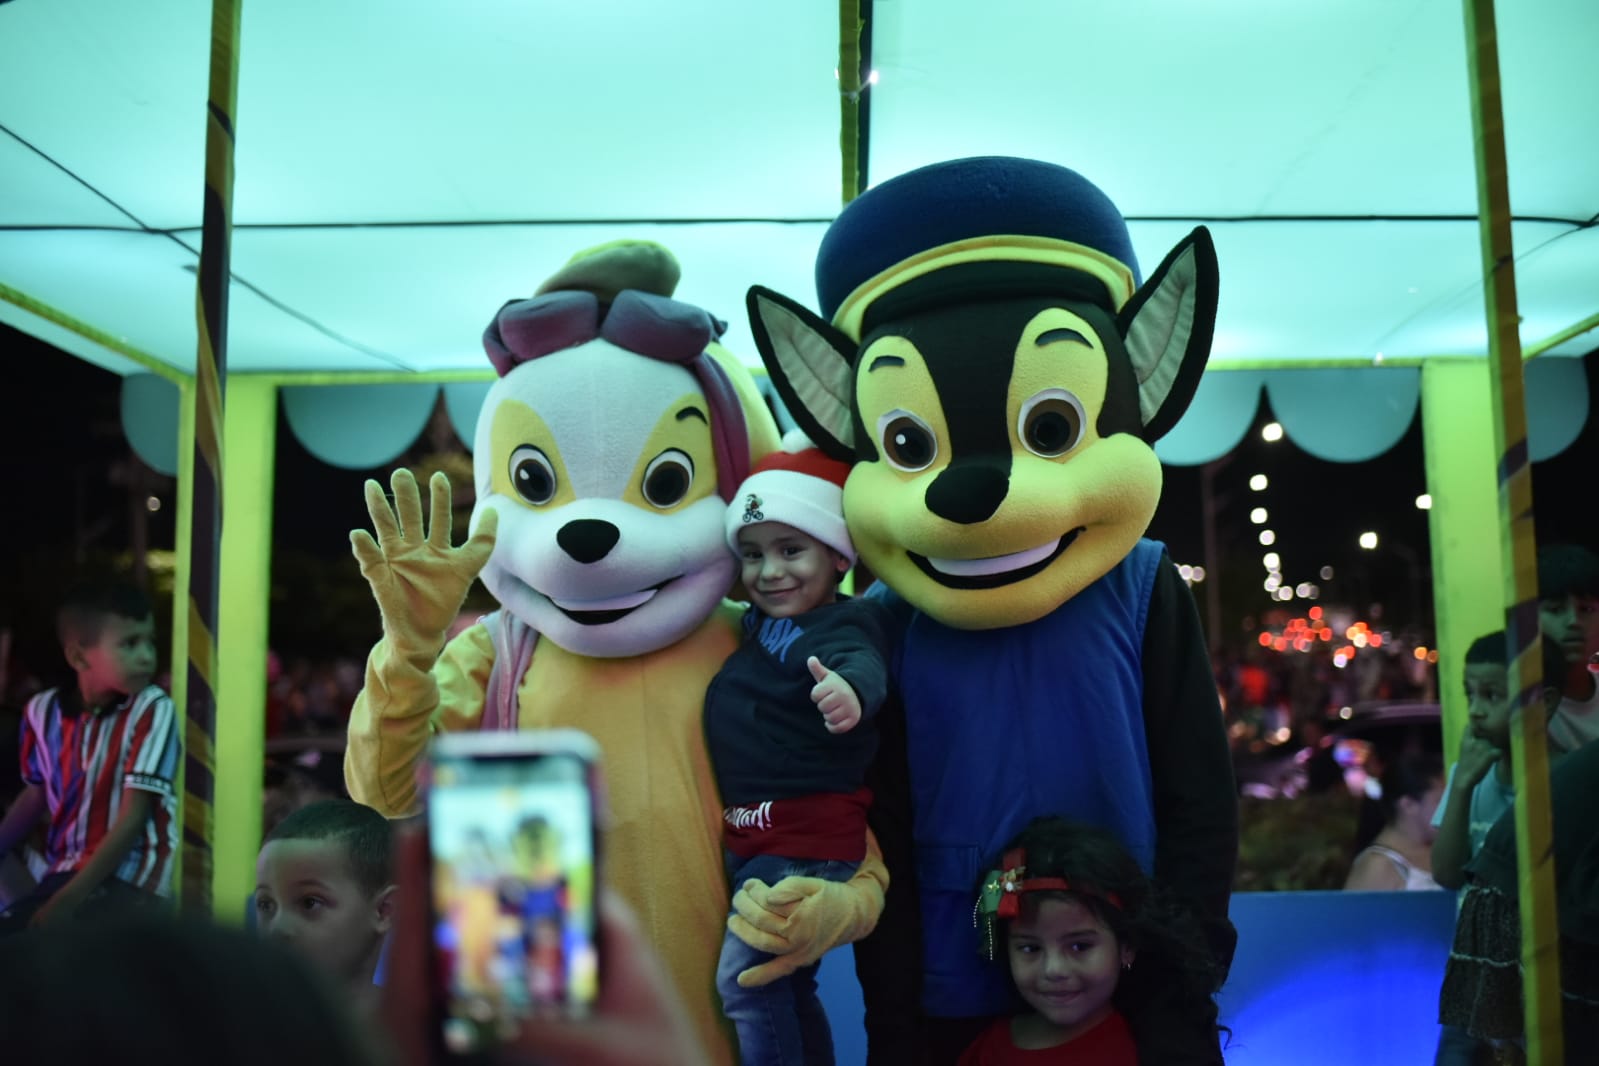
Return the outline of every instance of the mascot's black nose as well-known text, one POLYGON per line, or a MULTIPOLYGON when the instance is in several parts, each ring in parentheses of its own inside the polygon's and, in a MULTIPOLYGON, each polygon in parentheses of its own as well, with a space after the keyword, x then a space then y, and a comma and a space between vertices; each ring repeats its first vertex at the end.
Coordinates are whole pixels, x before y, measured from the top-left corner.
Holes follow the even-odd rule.
POLYGON ((953 463, 935 479, 926 491, 926 504, 929 510, 940 517, 959 524, 975 524, 989 519, 998 510, 1008 491, 1008 469, 977 463, 953 463))
POLYGON ((607 521, 591 519, 578 519, 565 524, 558 532, 556 538, 561 548, 576 561, 587 564, 596 562, 605 557, 619 540, 620 532, 616 526, 607 521))

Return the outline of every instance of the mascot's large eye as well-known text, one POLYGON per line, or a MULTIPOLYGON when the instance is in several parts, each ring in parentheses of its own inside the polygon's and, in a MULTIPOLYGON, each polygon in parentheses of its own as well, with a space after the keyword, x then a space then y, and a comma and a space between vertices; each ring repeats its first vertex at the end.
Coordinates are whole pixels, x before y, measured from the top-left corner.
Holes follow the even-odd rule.
POLYGON ((679 450, 672 449, 664 452, 649 463, 643 476, 642 491, 645 498, 652 506, 664 509, 675 505, 686 496, 693 482, 694 464, 688 455, 679 450))
POLYGON ((552 465, 546 456, 539 448, 529 445, 522 445, 513 450, 509 464, 510 479, 517 493, 529 503, 537 506, 549 503, 556 493, 558 482, 552 465))
POLYGON ((929 467, 937 456, 937 437, 926 422, 917 416, 902 409, 895 409, 884 414, 877 420, 877 435, 886 458, 897 469, 908 472, 916 472, 929 467))
POLYGON ((1040 391, 1023 403, 1018 420, 1017 429, 1020 440, 1029 451, 1044 458, 1054 458, 1069 452, 1082 439, 1086 418, 1081 401, 1072 393, 1063 389, 1054 388, 1040 391))

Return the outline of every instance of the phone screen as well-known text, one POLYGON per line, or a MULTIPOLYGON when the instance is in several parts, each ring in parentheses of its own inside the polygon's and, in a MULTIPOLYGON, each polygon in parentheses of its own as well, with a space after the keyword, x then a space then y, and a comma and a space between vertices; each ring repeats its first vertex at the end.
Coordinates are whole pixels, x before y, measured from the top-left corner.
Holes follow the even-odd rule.
POLYGON ((430 885, 437 982, 442 996, 441 1038, 447 1051, 464 1053, 484 1049, 515 1033, 521 1019, 536 1015, 583 1015, 596 997, 594 765, 576 752, 452 753, 442 744, 433 752, 427 817, 432 866, 430 885))

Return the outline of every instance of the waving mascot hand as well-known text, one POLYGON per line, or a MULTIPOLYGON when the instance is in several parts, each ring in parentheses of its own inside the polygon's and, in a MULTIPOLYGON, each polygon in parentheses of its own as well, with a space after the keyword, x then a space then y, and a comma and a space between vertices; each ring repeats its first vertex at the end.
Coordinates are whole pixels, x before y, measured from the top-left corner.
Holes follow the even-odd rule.
MULTIPOLYGON (((903 705, 904 746, 873 783, 882 807, 872 820, 897 888, 876 932, 855 949, 867 1001, 872 1063, 953 1061, 973 1035, 1012 1004, 1006 973, 982 960, 972 914, 981 872, 995 867, 1000 847, 1037 815, 1068 815, 1112 829, 1162 885, 1203 918, 1217 974, 1225 972, 1236 936, 1226 916, 1238 840, 1235 789, 1217 693, 1192 598, 1162 546, 1143 537, 1158 501, 1162 470, 1151 445, 1182 416, 1207 361, 1218 285, 1214 251, 1204 228, 1193 230, 1142 285, 1124 218, 1101 190, 1073 171, 1039 161, 987 156, 932 165, 885 182, 852 201, 827 231, 815 266, 821 315, 756 286, 747 301, 761 354, 785 403, 818 446, 854 464, 845 486, 844 515, 861 557, 906 622, 895 672, 903 705)), ((1214 1003, 1169 1003, 1152 988, 1132 1011, 1143 1064, 1220 1062, 1214 1003)), ((1122 991, 1137 991, 1136 961, 1122 991)))
MULTIPOLYGON (((713 989, 728 903, 720 844, 721 811, 704 745, 702 717, 706 686, 737 643, 743 606, 725 599, 737 572, 724 538, 725 505, 755 459, 777 448, 777 429, 747 370, 716 342, 724 326, 705 311, 670 299, 679 270, 668 250, 647 242, 618 242, 581 253, 529 298, 506 303, 485 332, 484 345, 500 376, 485 400, 474 437, 475 531, 462 547, 449 544, 449 481, 434 474, 427 526, 417 485, 405 469, 392 475, 393 508, 375 481, 365 487, 376 539, 359 529, 351 543, 379 606, 384 626, 351 717, 345 776, 353 797, 395 818, 419 809, 416 767, 431 732, 575 726, 593 735, 603 748, 607 785, 604 876, 636 910, 717 1063, 732 1062, 731 1042, 713 989), (446 632, 478 575, 502 607, 446 644, 446 632)), ((809 962, 840 938, 868 933, 882 908, 886 877, 881 861, 869 860, 853 882, 819 898, 783 889, 795 913, 757 946, 809 962)))

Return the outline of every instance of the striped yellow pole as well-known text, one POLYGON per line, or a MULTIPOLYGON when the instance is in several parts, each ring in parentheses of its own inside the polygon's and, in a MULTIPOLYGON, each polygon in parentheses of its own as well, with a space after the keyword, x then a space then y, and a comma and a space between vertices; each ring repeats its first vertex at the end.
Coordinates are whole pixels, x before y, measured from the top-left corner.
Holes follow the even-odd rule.
POLYGON ((859 0, 841 0, 839 8, 839 54, 838 77, 840 92, 841 118, 840 142, 842 177, 842 202, 847 204, 862 191, 859 154, 860 142, 861 51, 860 46, 862 26, 859 0))
POLYGON ((1493 421, 1499 477, 1500 534, 1506 625, 1519 708, 1512 725, 1512 738, 1525 1023, 1529 1064, 1555 1066, 1564 1063, 1559 980, 1558 935, 1551 843, 1546 718, 1541 692, 1541 666, 1531 474, 1526 432, 1525 405, 1493 0, 1466 0, 1465 13, 1486 305, 1495 417, 1493 421))
POLYGON ((240 0, 213 0, 202 244, 197 284, 198 347, 196 353, 192 527, 189 545, 188 645, 181 903, 186 910, 210 914, 211 904, 216 715, 216 626, 222 515, 221 485, 222 461, 223 383, 225 379, 233 181, 234 129, 240 0))

